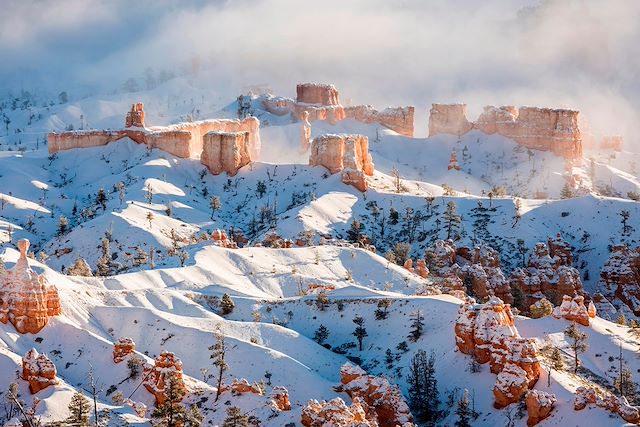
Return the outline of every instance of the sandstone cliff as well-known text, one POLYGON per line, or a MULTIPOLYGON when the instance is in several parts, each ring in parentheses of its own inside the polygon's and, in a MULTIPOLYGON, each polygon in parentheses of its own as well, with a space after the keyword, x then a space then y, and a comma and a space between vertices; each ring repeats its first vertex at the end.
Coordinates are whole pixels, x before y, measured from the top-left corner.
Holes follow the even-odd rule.
POLYGON ((240 168, 250 163, 251 159, 248 148, 249 132, 209 132, 204 135, 202 154, 200 160, 202 164, 206 166, 212 174, 217 175, 225 171, 230 176, 235 176, 240 168))
POLYGON ((182 362, 172 353, 164 350, 155 360, 153 365, 148 364, 144 367, 143 378, 144 378, 143 385, 155 397, 156 405, 161 405, 167 400, 166 389, 169 383, 170 378, 173 377, 177 380, 180 387, 185 387, 182 377, 182 362))
POLYGON ((345 134, 325 134, 314 139, 312 143, 309 164, 312 166, 323 166, 327 168, 331 174, 342 172, 342 180, 345 184, 352 185, 361 191, 365 191, 368 187, 365 176, 372 176, 374 168, 368 148, 368 141, 367 137, 361 135, 345 134))
POLYGON ((333 85, 328 84, 306 83, 302 84, 298 84, 296 88, 297 96, 297 102, 299 103, 318 104, 326 106, 335 105, 340 105, 338 91, 333 85))
POLYGON ((123 337, 114 343, 113 353, 112 355, 114 363, 119 363, 126 359, 127 356, 134 353, 135 349, 135 342, 130 338, 123 337))

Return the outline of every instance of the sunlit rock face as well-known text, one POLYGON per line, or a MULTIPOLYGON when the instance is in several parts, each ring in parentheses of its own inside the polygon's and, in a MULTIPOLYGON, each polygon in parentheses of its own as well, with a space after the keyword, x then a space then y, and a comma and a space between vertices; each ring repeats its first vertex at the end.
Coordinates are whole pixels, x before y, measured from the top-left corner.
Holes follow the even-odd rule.
POLYGON ((19 259, 11 270, 6 271, 0 270, 0 323, 11 323, 19 333, 37 333, 47 324, 50 317, 61 314, 60 300, 56 287, 48 282, 44 275, 39 275, 30 268, 27 253, 29 246, 29 240, 23 239, 18 242, 20 253, 19 259))
POLYGON ((537 424, 541 421, 549 416, 557 400, 556 396, 553 394, 538 390, 531 390, 527 392, 525 401, 527 408, 528 416, 527 425, 531 427, 537 424))
POLYGON ((564 294, 562 304, 559 306, 554 308, 553 315, 556 318, 563 318, 570 321, 574 321, 584 326, 590 326, 590 317, 595 317, 595 306, 590 303, 591 314, 588 308, 584 304, 584 297, 581 296, 571 297, 564 294))
POLYGON ((622 151, 624 143, 623 137, 618 135, 614 135, 610 136, 603 136, 600 142, 600 148, 609 150, 618 151, 622 151))
POLYGON ((362 398, 354 398, 350 407, 344 402, 339 396, 329 401, 322 401, 312 400, 302 409, 301 416, 301 424, 305 427, 327 427, 331 426, 350 427, 378 427, 375 412, 366 412, 367 405, 362 398))
POLYGON ((432 104, 429 119, 429 137, 441 134, 445 134, 462 135, 468 132, 473 128, 473 124, 466 119, 466 104, 432 104))
POLYGON ((235 176, 240 168, 250 163, 251 159, 248 148, 249 132, 216 132, 205 133, 201 159, 201 163, 206 166, 212 174, 217 175, 225 171, 230 176, 235 176))
POLYGON ((46 355, 38 353, 35 349, 31 349, 22 359, 22 379, 29 382, 29 388, 31 393, 34 394, 49 387, 49 386, 58 384, 56 377, 57 372, 54 364, 46 355))
POLYGON ((287 388, 280 386, 274 386, 271 395, 272 402, 272 406, 278 410, 283 411, 291 411, 291 405, 287 388))
POLYGON ((625 397, 618 397, 610 393, 597 391, 596 389, 581 386, 576 389, 576 394, 573 408, 577 411, 581 410, 591 404, 609 411, 614 414, 618 414, 622 418, 629 423, 636 424, 640 423, 640 407, 630 405, 625 397))
POLYGON ((342 172, 342 181, 348 185, 352 185, 361 191, 366 191, 368 187, 366 176, 373 176, 374 166, 368 148, 368 141, 367 137, 361 135, 347 134, 325 134, 314 139, 311 146, 311 152, 309 163, 312 166, 323 166, 327 168, 331 174, 342 172))
POLYGON ((640 246, 632 249, 625 245, 617 245, 612 248, 610 257, 602 268, 600 275, 600 279, 597 286, 598 291, 607 299, 616 305, 621 303, 627 306, 633 311, 635 315, 640 315, 640 246))
POLYGON ((415 109, 413 106, 401 107, 392 107, 379 111, 368 105, 359 105, 344 108, 346 118, 351 118, 364 123, 378 123, 404 136, 413 137, 414 133, 414 119, 415 109))
POLYGON ((127 356, 134 353, 135 349, 135 342, 130 338, 123 337, 114 343, 113 353, 112 355, 114 363, 119 363, 125 360, 127 356))
POLYGON ((390 384, 386 378, 369 375, 361 368, 347 363, 342 366, 340 373, 341 379, 341 384, 336 390, 345 392, 353 399, 360 397, 376 414, 380 427, 393 427, 414 421, 409 408, 399 388, 395 385, 390 384))
POLYGON ((185 387, 182 375, 183 372, 182 363, 172 352, 164 351, 154 360, 154 365, 147 364, 144 368, 144 377, 143 385, 155 398, 156 406, 161 405, 167 401, 167 389, 171 377, 175 378, 178 382, 179 387, 185 387))
POLYGON ((500 107, 487 106, 474 124, 469 122, 466 116, 466 104, 433 104, 430 112, 429 123, 429 136, 444 134, 462 135, 473 129, 477 129, 487 134, 498 134, 512 139, 518 144, 528 148, 552 152, 567 159, 579 159, 582 154, 582 137, 578 122, 579 112, 574 110, 545 108, 504 106, 500 107))
POLYGON ((338 91, 335 86, 328 84, 306 83, 298 84, 296 88, 297 96, 297 103, 317 104, 326 106, 335 105, 340 105, 338 91))
POLYGON ((127 114, 125 120, 125 128, 134 127, 140 127, 145 128, 145 115, 143 103, 132 104, 131 110, 127 114))

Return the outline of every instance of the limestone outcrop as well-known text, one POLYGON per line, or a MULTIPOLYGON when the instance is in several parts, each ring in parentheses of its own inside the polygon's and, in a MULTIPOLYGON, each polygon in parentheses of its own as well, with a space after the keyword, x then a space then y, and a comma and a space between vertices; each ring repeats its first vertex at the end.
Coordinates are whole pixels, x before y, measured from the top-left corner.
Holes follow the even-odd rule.
POLYGON ((630 249, 627 245, 615 245, 612 249, 610 257, 602 268, 597 286, 598 291, 607 299, 615 305, 621 303, 625 305, 634 312, 636 316, 640 315, 640 245, 634 249, 630 249))
POLYGON ((334 85, 328 84, 306 83, 298 84, 296 88, 297 96, 297 103, 318 104, 326 106, 335 105, 340 105, 338 91, 334 85))
POLYGON ((441 134, 451 134, 460 136, 468 132, 473 128, 473 124, 466 119, 466 104, 432 104, 429 117, 429 137, 441 134))
POLYGON ((582 136, 578 122, 579 112, 574 110, 545 108, 504 106, 500 107, 487 106, 474 124, 466 119, 466 104, 433 104, 430 112, 429 123, 429 136, 444 134, 462 135, 473 129, 477 129, 487 134, 498 134, 512 139, 518 144, 528 148, 552 152, 567 159, 579 159, 582 155, 582 136))
POLYGON ((592 317, 584 303, 584 297, 580 296, 571 297, 564 294, 562 304, 559 306, 554 308, 553 315, 556 318, 563 318, 570 321, 574 321, 584 326, 590 326, 589 318, 595 317, 595 307, 592 303, 589 308, 593 307, 592 311, 594 315, 592 317))
POLYGON ((640 424, 640 407, 629 405, 628 401, 623 397, 618 397, 607 392, 602 394, 591 388, 581 386, 576 389, 576 394, 574 404, 574 408, 576 411, 584 409, 589 404, 591 404, 609 411, 620 416, 626 421, 633 424, 640 424))
POLYGON ((30 244, 28 240, 24 239, 17 242, 21 254, 14 267, 9 270, 0 270, 0 322, 5 324, 9 321, 19 333, 28 333, 37 334, 48 322, 49 318, 61 314, 60 299, 56 287, 48 282, 44 275, 39 275, 30 268, 27 253, 30 244))
POLYGON ((145 115, 143 103, 132 104, 131 110, 126 114, 125 123, 125 128, 136 127, 140 127, 145 128, 145 115))
POLYGON ((172 377, 176 379, 180 387, 185 387, 182 375, 183 372, 182 363, 172 352, 164 351, 155 358, 154 365, 149 364, 145 365, 143 373, 143 386, 155 397, 156 405, 162 405, 167 399, 166 390, 172 377))
POLYGON ((361 191, 366 191, 368 187, 366 176, 373 176, 374 167, 371 156, 368 149, 368 140, 366 136, 351 134, 325 134, 319 136, 313 140, 309 162, 310 166, 323 166, 327 168, 331 174, 342 172, 342 181, 348 185, 352 185, 361 191))
POLYGON ((545 297, 555 305, 560 305, 563 295, 575 296, 584 294, 580 273, 577 269, 571 266, 572 256, 570 246, 558 236, 549 240, 547 244, 540 242, 536 244, 530 257, 527 268, 518 268, 513 271, 510 280, 512 286, 519 287, 524 297, 522 309, 526 312, 529 307, 545 297))
POLYGON ((556 396, 553 394, 538 390, 530 390, 527 394, 525 399, 528 415, 527 425, 531 427, 537 424, 541 421, 549 416, 557 400, 556 396))
POLYGON ((38 353, 36 349, 31 349, 22 359, 22 379, 29 382, 29 389, 32 394, 35 394, 49 386, 58 384, 56 377, 57 372, 54 364, 46 355, 38 353))
POLYGON ((217 175, 225 171, 230 176, 235 176, 240 168, 250 163, 251 159, 248 149, 248 132, 210 132, 204 135, 201 159, 201 163, 206 166, 212 174, 217 175))
POLYGON ((349 363, 347 363, 341 367, 340 375, 341 377, 341 385, 336 388, 336 391, 344 391, 353 399, 358 398, 362 398, 366 404, 375 411, 380 427, 394 427, 409 422, 413 422, 413 418, 399 388, 395 385, 390 384, 386 378, 369 375, 362 369, 349 363))
POLYGON ((351 427, 379 427, 374 414, 370 414, 365 411, 366 403, 360 398, 353 399, 351 406, 347 406, 341 398, 337 397, 329 401, 322 401, 312 400, 302 409, 301 418, 301 424, 305 427, 326 427, 330 426, 351 427))
POLYGON ((113 354, 112 356, 114 363, 119 363, 125 360, 127 356, 135 352, 135 342, 131 338, 123 337, 114 343, 113 354))
POLYGON ((515 327, 511 310, 509 305, 505 305, 499 298, 493 297, 485 304, 476 304, 473 299, 469 299, 460 307, 455 327, 456 343, 458 350, 463 353, 473 356, 477 362, 483 364, 489 362, 491 372, 498 374, 493 390, 496 408, 501 408, 520 400, 525 394, 538 380, 540 373, 540 357, 538 349, 533 339, 522 338, 515 327))

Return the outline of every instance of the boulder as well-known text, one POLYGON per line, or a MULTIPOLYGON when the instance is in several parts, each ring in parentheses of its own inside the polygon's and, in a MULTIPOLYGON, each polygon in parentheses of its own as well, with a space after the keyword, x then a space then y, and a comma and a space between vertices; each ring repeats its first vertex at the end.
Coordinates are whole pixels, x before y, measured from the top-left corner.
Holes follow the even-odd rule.
POLYGON ((156 406, 161 405, 167 401, 166 389, 169 384, 170 378, 175 378, 178 382, 178 387, 186 388, 184 382, 182 375, 183 375, 182 363, 173 352, 163 351, 155 358, 154 365, 147 364, 144 368, 143 375, 143 385, 155 398, 156 406))
POLYGON ((429 117, 429 137, 441 134, 451 134, 460 136, 468 132, 473 128, 473 124, 466 119, 466 104, 432 104, 429 117))
POLYGON ((47 324, 50 317, 60 315, 61 311, 59 294, 55 286, 49 283, 44 275, 39 275, 30 268, 27 253, 30 243, 26 238, 18 241, 20 255, 13 269, 0 271, 0 323, 11 323, 19 333, 29 333, 36 334, 47 324))
POLYGON ((29 382, 29 389, 32 394, 35 394, 49 386, 58 384, 56 377, 57 372, 54 364, 46 355, 38 353, 36 349, 31 349, 22 359, 22 379, 29 382))
POLYGON ((353 399, 360 397, 376 414, 380 427, 393 427, 414 421, 409 408, 398 386, 390 384, 386 378, 369 375, 359 367, 347 363, 342 366, 340 373, 341 379, 341 385, 336 387, 336 391, 344 391, 353 399))
POLYGON ((226 171, 229 176, 235 176, 240 168, 250 163, 251 159, 248 148, 248 144, 249 132, 228 132, 212 131, 204 135, 202 155, 200 162, 207 167, 214 176, 226 171))
POLYGON ((135 342, 130 338, 123 337, 114 343, 113 354, 113 359, 114 363, 119 363, 123 361, 129 355, 135 353, 135 342))
POLYGON ((312 141, 311 152, 309 163, 312 166, 323 166, 327 168, 331 174, 342 172, 342 181, 348 185, 352 185, 361 191, 365 191, 368 187, 366 176, 373 176, 374 167, 371 156, 368 149, 368 140, 366 136, 351 134, 325 134, 317 137, 312 141))
POLYGON ((530 390, 527 394, 525 399, 528 415, 527 425, 531 427, 537 424, 544 419, 548 417, 557 400, 555 395, 539 390, 530 390))

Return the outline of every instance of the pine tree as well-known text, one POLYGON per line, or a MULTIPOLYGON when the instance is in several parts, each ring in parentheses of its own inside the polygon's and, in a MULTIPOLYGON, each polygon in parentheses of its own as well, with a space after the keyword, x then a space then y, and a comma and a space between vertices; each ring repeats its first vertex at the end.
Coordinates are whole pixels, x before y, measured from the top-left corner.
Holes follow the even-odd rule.
POLYGON ((59 218, 58 224, 58 228, 57 232, 58 236, 62 236, 66 233, 68 229, 69 223, 68 219, 63 215, 62 214, 59 218))
POLYGON ((146 252, 142 248, 138 246, 136 249, 136 252, 133 259, 133 265, 137 267, 146 264, 148 260, 148 256, 146 252))
POLYGON ((561 191, 560 195, 561 199, 567 199, 572 198, 574 197, 574 193, 570 186, 569 187, 568 183, 565 183, 561 190, 561 191))
POLYGON ((249 427, 248 421, 248 417, 241 412, 240 408, 234 406, 230 406, 226 411, 227 415, 223 422, 221 427, 249 427))
POLYGON ((409 400, 410 407, 418 420, 425 422, 431 422, 435 421, 438 415, 438 409, 440 402, 437 387, 437 381, 435 377, 435 354, 432 352, 428 358, 425 350, 418 350, 412 358, 409 368, 409 373, 407 377, 409 400))
POLYGON ((165 390, 167 399, 164 403, 156 407, 151 416, 156 421, 152 424, 156 427, 200 427, 202 420, 202 416, 196 408, 192 406, 190 411, 187 411, 185 405, 181 403, 186 394, 186 391, 182 382, 173 375, 168 378, 168 384, 165 390))
POLYGON ((620 396, 624 396, 632 406, 636 404, 637 394, 637 386, 633 380, 632 373, 627 366, 623 366, 622 370, 620 375, 614 379, 614 386, 618 391, 620 396))
POLYGON ((179 250, 177 254, 179 259, 180 265, 182 267, 183 267, 185 263, 189 258, 189 256, 190 256, 188 252, 182 249, 180 250, 179 250))
POLYGON ((579 354, 584 352, 588 349, 587 338, 588 338, 587 334, 579 330, 575 322, 571 322, 573 323, 565 329, 564 333, 566 337, 570 339, 570 343, 569 344, 574 356, 574 374, 576 374, 580 363, 579 358, 579 354))
POLYGON ((446 206, 444 217, 445 224, 447 231, 447 239, 452 239, 452 233, 460 228, 461 218, 458 214, 456 205, 453 201, 449 201, 446 206))
POLYGON ((72 397, 69 404, 68 409, 70 413, 67 423, 74 426, 87 426, 91 407, 89 400, 85 396, 78 392, 76 392, 72 397))
POLYGON ((121 181, 117 183, 115 187, 118 192, 119 202, 119 203, 121 207, 123 203, 125 198, 126 192, 126 188, 125 183, 121 181))
POLYGON ((101 242, 102 256, 97 260, 96 267, 96 274, 99 276, 109 276, 111 268, 111 258, 110 254, 109 239, 103 238, 101 242))
POLYGON ((93 276, 89 265, 85 259, 81 257, 78 257, 70 268, 67 269, 67 274, 73 276, 83 276, 88 277, 93 276))
POLYGON ((146 189, 145 198, 149 204, 151 204, 153 199, 153 189, 150 183, 148 185, 147 183, 146 189))
POLYGON ((222 312, 223 315, 227 315, 232 313, 235 307, 235 305, 233 301, 229 295, 225 293, 222 297, 220 305, 222 312))
POLYGON ((328 329, 325 326, 321 324, 314 334, 313 340, 317 342, 317 343, 321 345, 325 342, 328 337, 329 333, 328 329))
POLYGON ((357 243, 361 241, 362 235, 362 231, 364 227, 362 223, 361 222, 357 220, 353 220, 351 224, 350 228, 347 232, 347 237, 350 243, 357 243))
POLYGON ((415 342, 422 336, 424 328, 424 321, 423 323, 424 318, 419 309, 411 314, 412 319, 411 328, 412 328, 409 334, 408 339, 413 342, 415 342))
POLYGON ((560 351, 557 347, 554 347, 549 358, 551 366, 554 370, 559 371, 563 370, 564 366, 564 364, 560 351))
POLYGON ((621 314, 617 317, 616 322, 617 324, 622 325, 626 325, 626 319, 624 315, 625 314, 621 314))
POLYGON ((149 227, 151 230, 152 226, 152 221, 154 220, 154 216, 152 212, 150 211, 146 214, 146 218, 149 223, 149 227))
POLYGON ((353 318, 353 322, 357 325, 354 331, 352 334, 357 338, 359 345, 359 351, 362 351, 363 347, 363 340, 368 334, 364 326, 364 320, 361 316, 357 315, 353 318))
POLYGON ((226 356, 227 348, 225 342, 225 337, 220 328, 217 328, 215 335, 216 341, 214 345, 208 348, 212 352, 209 358, 213 360, 213 365, 217 368, 218 372, 217 386, 216 397, 215 401, 217 401, 222 391, 222 385, 224 373, 228 368, 226 361, 226 356))
POLYGON ((104 213, 105 210, 106 212, 106 207, 107 197, 104 188, 100 188, 97 194, 96 199, 96 203, 98 203, 102 208, 104 213))
POLYGON ((469 398, 469 393, 467 389, 465 389, 462 398, 458 402, 457 406, 456 411, 458 418, 454 424, 457 427, 471 427, 470 419, 471 413, 469 398))
POLYGON ((221 201, 219 196, 212 196, 210 200, 210 205, 212 213, 211 214, 211 219, 215 218, 214 217, 215 212, 221 208, 221 201))

